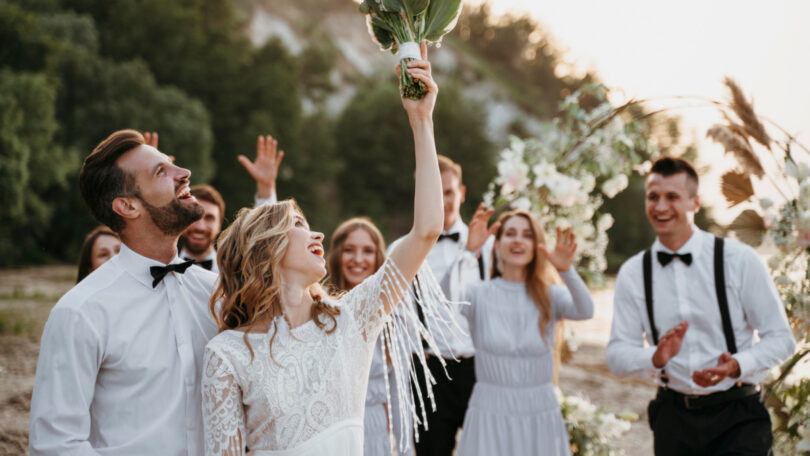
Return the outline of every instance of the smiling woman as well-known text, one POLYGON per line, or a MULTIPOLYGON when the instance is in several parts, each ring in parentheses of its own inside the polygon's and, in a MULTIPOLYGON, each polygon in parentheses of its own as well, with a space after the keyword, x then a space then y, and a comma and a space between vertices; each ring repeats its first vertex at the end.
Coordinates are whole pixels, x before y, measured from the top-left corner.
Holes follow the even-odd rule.
POLYGON ((581 320, 593 317, 593 304, 587 288, 572 266, 577 244, 571 230, 557 230, 556 243, 553 249, 547 248, 544 233, 538 220, 527 211, 511 211, 501 215, 493 249, 495 262, 492 274, 493 279, 468 286, 464 298, 471 303, 461 311, 470 322, 471 335, 476 352, 476 382, 465 417, 458 452, 460 456, 476 455, 513 454, 566 456, 570 454, 569 439, 552 384, 553 354, 553 337, 555 324, 563 319, 581 320), (558 284, 560 276, 564 284, 558 284))
POLYGON ((95 228, 86 236, 80 251, 78 266, 78 271, 76 283, 81 282, 88 275, 119 252, 121 244, 120 236, 107 227, 102 225, 95 228))
MULTIPOLYGON (((415 304, 409 287, 442 230, 443 218, 440 177, 433 134, 432 113, 437 91, 427 60, 415 60, 402 69, 427 86, 427 94, 418 101, 402 99, 409 118, 415 146, 414 225, 383 264, 339 298, 328 297, 318 282, 326 275, 322 233, 311 231, 305 218, 293 200, 265 204, 253 209, 243 209, 230 227, 224 231, 217 247, 221 278, 209 304, 221 332, 207 344, 202 384, 206 455, 239 455, 248 446, 254 455, 317 455, 358 456, 363 454, 363 415, 369 369, 376 340, 384 330, 393 335, 391 349, 406 352, 408 342, 420 337, 435 345, 431 336, 419 322, 415 309, 418 304, 426 315, 437 320, 444 300, 437 283, 427 273, 415 304), (395 319, 386 318, 397 305, 400 311, 395 319)), ((404 410, 415 410, 407 371, 395 362, 396 393, 407 401, 404 410)), ((349 269, 351 280, 358 279, 363 267, 359 262, 349 269)), ((422 45, 422 58, 426 59, 427 49, 422 45)))

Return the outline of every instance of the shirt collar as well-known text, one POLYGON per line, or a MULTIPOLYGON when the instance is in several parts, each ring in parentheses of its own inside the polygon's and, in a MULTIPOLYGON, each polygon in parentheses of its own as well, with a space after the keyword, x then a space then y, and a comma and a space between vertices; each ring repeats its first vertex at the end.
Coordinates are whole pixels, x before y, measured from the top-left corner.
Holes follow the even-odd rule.
MULTIPOLYGON (((179 257, 183 259, 187 258, 194 259, 194 258, 191 253, 190 253, 184 248, 182 248, 179 253, 179 257)), ((204 258, 203 257, 202 261, 211 260, 216 263, 216 250, 212 249, 210 253, 204 258)))
POLYGON ((693 260, 699 257, 703 243, 704 236, 708 234, 695 226, 692 234, 685 244, 676 252, 673 251, 662 244, 657 237, 652 248, 653 252, 661 251, 671 253, 677 253, 681 254, 688 253, 692 254, 693 260))
POLYGON ((460 216, 453 225, 449 229, 442 232, 442 234, 447 234, 458 233, 462 236, 466 236, 468 230, 467 226, 462 220, 460 216))
MULTIPOLYGON (((152 286, 153 278, 150 272, 150 267, 155 266, 165 266, 166 264, 153 259, 142 256, 129 248, 126 244, 122 243, 119 253, 115 257, 124 270, 125 270, 138 281, 149 288, 153 288, 152 286)), ((179 263, 183 262, 179 256, 175 255, 175 257, 169 264, 179 263)))

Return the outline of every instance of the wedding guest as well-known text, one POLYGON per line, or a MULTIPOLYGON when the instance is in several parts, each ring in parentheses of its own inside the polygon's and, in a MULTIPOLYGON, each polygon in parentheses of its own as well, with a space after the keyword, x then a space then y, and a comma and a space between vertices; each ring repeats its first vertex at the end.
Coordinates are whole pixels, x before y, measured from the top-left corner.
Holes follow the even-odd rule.
POLYGON ((648 406, 649 423, 653 433, 655 455, 769 455, 773 439, 769 414, 762 402, 759 384, 768 371, 794 353, 795 344, 782 303, 766 269, 753 249, 737 241, 716 237, 695 227, 694 216, 700 205, 698 194, 698 176, 690 162, 677 158, 662 158, 654 163, 646 179, 645 211, 657 237, 651 248, 632 257, 621 266, 615 286, 614 315, 607 355, 608 366, 617 375, 656 375, 659 386, 657 396, 648 406))
POLYGON ((215 241, 221 230, 223 217, 225 213, 225 202, 220 193, 213 187, 206 184, 192 186, 190 189, 191 193, 202 207, 204 211, 203 217, 193 223, 181 234, 179 243, 181 247, 180 254, 181 258, 194 261, 196 265, 215 273, 219 271, 216 261, 216 252, 214 248, 215 241))
MULTIPOLYGON (((461 314, 461 284, 484 280, 491 266, 492 233, 498 228, 494 225, 487 230, 487 221, 494 211, 486 209, 480 204, 469 227, 460 218, 460 208, 466 197, 466 188, 462 182, 462 166, 445 156, 438 154, 438 162, 441 175, 444 215, 443 231, 427 258, 427 262, 433 274, 442 285, 445 295, 454 303, 450 305, 451 317, 459 324, 461 331, 437 340, 437 350, 426 347, 428 369, 437 383, 433 386, 437 410, 427 409, 427 422, 415 430, 416 452, 421 456, 429 455, 450 456, 456 445, 456 435, 463 422, 468 403, 475 381, 474 350, 467 321, 461 314)), ((424 390, 425 383, 421 365, 417 365, 418 383, 424 390)), ((421 347, 420 341, 415 341, 415 347, 421 347)), ((390 248, 397 246, 398 240, 390 248)))
MULTIPOLYGON (((331 292, 337 294, 348 292, 379 269, 385 261, 385 246, 382 234, 372 221, 364 217, 354 217, 340 224, 332 234, 326 261, 328 281, 332 287, 331 292)), ((391 441, 389 430, 389 409, 399 405, 392 405, 388 400, 396 401, 396 396, 387 394, 394 386, 388 381, 394 374, 387 357, 391 355, 383 342, 382 338, 378 338, 373 353, 365 402, 364 425, 364 456, 388 456, 392 454, 391 441)), ((391 416, 397 423, 391 423, 390 427, 394 432, 396 442, 400 442, 399 435, 400 427, 398 410, 392 410, 391 416)), ((400 456, 412 453, 410 446, 406 453, 400 452, 400 456)), ((410 439, 410 432, 406 438, 410 439)))
MULTIPOLYGON (((392 320, 385 318, 397 305, 407 312, 410 300, 408 287, 440 233, 442 222, 441 187, 433 133, 432 113, 437 93, 423 43, 421 50, 423 59, 409 62, 403 70, 426 85, 428 92, 421 100, 402 99, 411 126, 415 147, 415 184, 413 228, 378 270, 336 300, 327 296, 318 283, 326 273, 321 233, 311 231, 298 206, 289 200, 240 211, 239 216, 223 233, 218 244, 220 279, 210 304, 221 332, 207 345, 203 379, 206 455, 240 454, 246 443, 257 454, 360 456, 364 452, 363 413, 372 352, 379 334, 392 320)), ((432 297, 440 291, 430 286, 433 280, 426 280, 418 293, 432 297)), ((439 307, 432 308, 433 299, 420 300, 428 315, 439 307)), ((395 371, 405 384, 408 373, 400 371, 393 356, 395 371)))
POLYGON ((470 333, 476 352, 476 384, 466 413, 457 455, 570 455, 569 439, 552 383, 554 334, 556 323, 563 319, 581 320, 593 317, 593 303, 586 285, 572 266, 577 244, 570 228, 563 231, 557 228, 557 239, 553 249, 548 248, 542 228, 536 218, 528 212, 518 210, 502 214, 493 249, 494 264, 492 280, 475 283, 466 288, 465 300, 471 304, 461 309, 469 323, 470 333))
POLYGON ((117 233, 105 226, 98 226, 91 231, 85 238, 81 248, 79 257, 77 278, 76 283, 80 282, 88 275, 119 252, 121 244, 121 240, 117 233))
MULTIPOLYGON (((181 257, 187 260, 194 260, 197 265, 214 272, 219 271, 216 261, 215 241, 222 228, 223 219, 225 215, 225 202, 220 193, 213 187, 209 185, 197 185, 191 187, 191 192, 204 209, 203 217, 189 226, 180 236, 181 257)), ((283 151, 277 151, 277 141, 270 135, 257 137, 256 159, 252 161, 244 155, 239 155, 238 160, 255 180, 257 189, 254 198, 254 206, 276 201, 276 181, 278 170, 284 155, 283 151)))
POLYGON ((114 455, 129 454, 198 455, 203 453, 200 380, 204 346, 217 330, 207 307, 216 275, 179 259, 176 247, 180 232, 203 215, 202 208, 189 191, 190 172, 174 164, 165 154, 144 143, 144 137, 135 130, 123 130, 112 133, 85 158, 79 177, 80 192, 92 215, 119 235, 122 243, 119 253, 65 294, 52 309, 43 332, 31 403, 29 442, 31 455, 114 455))

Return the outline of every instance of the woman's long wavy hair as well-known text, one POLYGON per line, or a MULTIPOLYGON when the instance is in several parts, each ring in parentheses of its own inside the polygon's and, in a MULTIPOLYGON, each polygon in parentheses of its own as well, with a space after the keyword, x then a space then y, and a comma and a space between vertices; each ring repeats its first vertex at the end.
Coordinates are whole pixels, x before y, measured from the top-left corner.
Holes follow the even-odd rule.
MULTIPOLYGON (((525 282, 528 293, 534 302, 540 313, 539 329, 544 342, 546 341, 546 329, 552 317, 549 290, 550 285, 560 282, 560 277, 556 270, 545 255, 536 247, 534 256, 531 262, 526 266, 527 270, 525 282)), ((531 213, 521 210, 513 210, 502 214, 498 220, 501 224, 496 234, 496 239, 500 241, 504 231, 504 227, 508 219, 514 217, 523 217, 528 221, 534 236, 535 244, 546 244, 545 236, 538 220, 531 213)), ((500 270, 499 261, 493 261, 492 277, 500 277, 503 271, 500 270)), ((498 258, 497 249, 493 247, 493 259, 498 258)))
POLYGON ((343 248, 345 242, 348 236, 356 230, 361 229, 368 233, 376 247, 374 271, 376 272, 383 264, 385 260, 385 245, 382 234, 373 222, 366 217, 355 217, 347 220, 342 223, 336 228, 331 237, 327 258, 327 265, 329 289, 331 293, 335 294, 349 291, 350 287, 343 275, 341 264, 343 248))
MULTIPOLYGON (((277 332, 276 318, 283 315, 280 292, 282 287, 281 262, 287 252, 289 243, 287 232, 294 227, 295 215, 303 215, 294 200, 285 200, 274 204, 264 204, 252 209, 244 208, 239 212, 236 219, 220 236, 217 242, 217 261, 220 271, 217 287, 211 297, 209 305, 220 332, 229 329, 238 329, 245 332, 244 340, 253 358, 254 353, 246 335, 257 325, 272 320, 275 329, 270 341, 271 357, 273 341, 277 332)), ((317 326, 330 334, 336 329, 339 309, 326 303, 324 299, 328 295, 318 283, 309 286, 309 292, 314 301, 311 312, 311 317, 317 326), (331 327, 325 330, 328 320, 332 322, 331 327)))

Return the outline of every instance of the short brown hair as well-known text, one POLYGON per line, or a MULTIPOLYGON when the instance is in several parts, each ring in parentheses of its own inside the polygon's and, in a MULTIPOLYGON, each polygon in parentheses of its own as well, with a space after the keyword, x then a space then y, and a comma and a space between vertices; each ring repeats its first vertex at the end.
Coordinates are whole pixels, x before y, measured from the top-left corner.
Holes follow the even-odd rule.
POLYGON ((134 176, 128 174, 115 163, 125 153, 146 143, 140 132, 129 129, 116 131, 96 146, 92 152, 85 158, 79 177, 79 187, 84 201, 91 213, 100 223, 109 227, 118 234, 124 227, 124 220, 112 208, 112 203, 115 198, 127 196, 131 196, 137 192, 134 176))
POLYGON ((208 202, 217 206, 218 206, 220 213, 220 222, 225 218, 225 203, 223 198, 219 192, 215 188, 210 185, 204 184, 190 186, 190 192, 196 199, 208 202))
POLYGON ((437 154, 438 163, 440 172, 440 174, 448 171, 454 174, 458 179, 459 183, 463 182, 462 181, 462 167, 451 159, 446 156, 439 154, 437 154))

